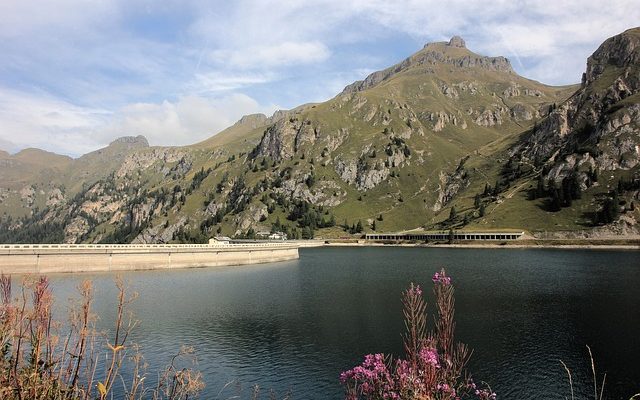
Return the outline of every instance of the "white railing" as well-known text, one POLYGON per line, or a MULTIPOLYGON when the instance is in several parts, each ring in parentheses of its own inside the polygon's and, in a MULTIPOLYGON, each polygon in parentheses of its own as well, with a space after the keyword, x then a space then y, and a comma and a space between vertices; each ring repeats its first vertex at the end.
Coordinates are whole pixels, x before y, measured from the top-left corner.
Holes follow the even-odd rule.
POLYGON ((33 250, 94 250, 98 249, 109 250, 136 250, 155 249, 159 250, 182 249, 223 249, 246 248, 292 247, 297 247, 297 245, 292 243, 280 242, 258 243, 225 244, 0 244, 0 250, 4 249, 9 250, 28 249, 33 250))

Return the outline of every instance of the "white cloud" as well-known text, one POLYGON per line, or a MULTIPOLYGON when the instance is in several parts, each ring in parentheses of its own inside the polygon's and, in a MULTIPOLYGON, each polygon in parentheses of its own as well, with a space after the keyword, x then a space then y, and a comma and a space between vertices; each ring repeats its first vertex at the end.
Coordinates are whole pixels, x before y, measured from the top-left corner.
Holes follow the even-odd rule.
POLYGON ((250 97, 243 94, 235 93, 216 99, 209 99, 197 96, 188 96, 180 98, 177 102, 164 101, 160 104, 150 103, 138 103, 129 105, 118 112, 116 116, 103 131, 104 135, 111 137, 144 134, 152 145, 187 145, 203 140, 231 125, 246 114, 261 113, 270 114, 279 108, 275 105, 267 106, 261 105, 250 97))
POLYGON ((36 147, 48 150, 62 150, 66 153, 78 155, 96 148, 96 143, 92 136, 97 128, 104 125, 110 114, 108 110, 79 107, 64 101, 52 97, 44 93, 30 94, 0 87, 0 138, 6 141, 12 142, 15 146, 13 150, 29 147, 36 147))
MULTIPOLYGON (((321 0, 302 2, 296 1, 238 0, 223 16, 209 3, 196 5, 199 17, 191 24, 190 31, 194 37, 207 38, 218 61, 231 67, 249 67, 266 68, 296 63, 327 61, 333 45, 353 45, 354 54, 360 53, 359 44, 368 43, 400 33, 412 37, 417 41, 445 40, 457 33, 467 40, 468 47, 482 54, 506 56, 514 60, 514 67, 522 74, 546 83, 559 84, 579 81, 586 59, 604 39, 636 25, 640 19, 640 8, 635 0, 618 0, 613 7, 608 0, 547 2, 540 0, 503 0, 481 1, 455 0, 399 0, 391 2, 387 0, 321 0), (278 57, 278 53, 293 54, 276 48, 281 43, 317 43, 327 49, 326 55, 315 60, 307 58, 322 53, 311 51, 310 45, 297 52, 300 60, 278 57), (541 68, 540 64, 546 61, 553 66, 561 65, 565 59, 565 68, 541 68)), ((353 69, 367 66, 352 65, 353 69)), ((381 46, 380 53, 388 50, 381 46)))
POLYGON ((51 32, 52 27, 58 37, 62 36, 69 32, 91 31, 104 24, 111 21, 118 13, 119 4, 115 1, 107 0, 22 0, 18 1, 0 1, 0 15, 2 15, 2 22, 0 26, 0 38, 12 39, 45 31, 51 32))
POLYGON ((0 151, 5 151, 11 153, 13 153, 20 149, 13 143, 0 137, 0 151))
POLYGON ((209 59, 214 63, 221 63, 229 67, 237 67, 245 69, 263 69, 266 67, 274 67, 296 65, 313 63, 325 61, 330 55, 329 49, 323 44, 317 41, 305 42, 292 42, 289 41, 278 44, 269 46, 249 46, 242 49, 228 50, 217 50, 212 52, 209 59))
POLYGON ((0 149, 14 151, 28 147, 36 147, 74 156, 78 156, 106 145, 117 137, 143 134, 152 145, 187 145, 203 140, 231 125, 246 114, 259 113, 271 114, 280 107, 274 105, 261 105, 251 97, 238 93, 232 93, 222 97, 211 99, 194 95, 184 96, 173 102, 166 100, 159 103, 133 103, 114 112, 78 106, 40 93, 36 95, 0 88, 0 149))
POLYGON ((330 97, 353 80, 363 78, 370 68, 389 66, 403 55, 393 48, 393 39, 418 43, 446 39, 455 34, 463 35, 469 48, 481 54, 509 56, 519 74, 553 85, 578 82, 588 57, 604 39, 638 24, 640 11, 636 0, 619 0, 613 5, 604 0, 550 2, 539 0, 446 1, 436 0, 309 0, 242 0, 232 1, 167 0, 160 3, 152 0, 0 0, 0 148, 8 141, 19 147, 35 146, 77 155, 102 146, 117 136, 139 134, 148 136, 152 144, 190 144, 226 127, 245 113, 272 112, 275 103, 289 107, 330 97))
POLYGON ((265 83, 272 80, 274 76, 260 73, 251 74, 225 73, 217 71, 196 74, 194 81, 189 84, 188 88, 189 92, 198 93, 204 93, 230 91, 257 84, 265 83))

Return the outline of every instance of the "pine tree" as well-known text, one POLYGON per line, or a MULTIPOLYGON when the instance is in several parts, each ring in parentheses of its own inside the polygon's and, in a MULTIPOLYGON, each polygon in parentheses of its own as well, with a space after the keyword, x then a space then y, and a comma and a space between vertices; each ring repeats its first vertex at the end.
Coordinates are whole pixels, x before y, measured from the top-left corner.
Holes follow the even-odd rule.
POLYGON ((313 239, 314 235, 314 233, 312 229, 309 227, 307 226, 302 228, 302 239, 308 240, 313 239))
POLYGON ((536 190, 535 195, 536 193, 536 198, 541 198, 545 196, 546 192, 544 183, 544 179, 541 173, 538 178, 536 190))
POLYGON ((556 188, 552 188, 551 198, 550 211, 555 212, 560 211, 560 210, 562 206, 562 202, 560 192, 560 190, 556 188))
POLYGON ((457 212, 455 208, 455 205, 453 205, 450 210, 449 221, 453 221, 456 217, 457 216, 457 212))
POLYGON ((582 195, 582 190, 579 182, 578 181, 577 177, 574 173, 571 177, 569 188, 571 195, 572 199, 581 199, 582 195))
POLYGON ((491 186, 487 183, 486 182, 485 187, 483 192, 483 196, 488 196, 491 192, 491 186))
POLYGON ((483 202, 480 206, 479 212, 479 216, 482 217, 486 216, 485 215, 486 209, 485 210, 485 205, 483 202))
POLYGON ((592 167, 594 166, 590 166, 589 171, 589 177, 592 182, 597 182, 598 180, 598 176, 597 171, 592 167))
POLYGON ((481 204, 482 203, 480 194, 476 194, 474 200, 474 204, 475 208, 479 208, 481 204))

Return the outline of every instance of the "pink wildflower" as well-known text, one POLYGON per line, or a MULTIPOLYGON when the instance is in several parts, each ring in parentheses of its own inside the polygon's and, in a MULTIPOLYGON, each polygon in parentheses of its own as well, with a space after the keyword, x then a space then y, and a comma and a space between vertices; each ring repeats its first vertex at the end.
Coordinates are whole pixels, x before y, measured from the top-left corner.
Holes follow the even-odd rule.
POLYGON ((450 285, 451 283, 451 278, 447 276, 445 271, 443 269, 441 272, 437 272, 433 275, 432 280, 434 284, 441 284, 445 286, 450 285))
POLYGON ((436 368, 440 368, 438 357, 437 349, 424 347, 419 351, 419 357, 421 361, 424 365, 428 365, 432 366, 436 368))

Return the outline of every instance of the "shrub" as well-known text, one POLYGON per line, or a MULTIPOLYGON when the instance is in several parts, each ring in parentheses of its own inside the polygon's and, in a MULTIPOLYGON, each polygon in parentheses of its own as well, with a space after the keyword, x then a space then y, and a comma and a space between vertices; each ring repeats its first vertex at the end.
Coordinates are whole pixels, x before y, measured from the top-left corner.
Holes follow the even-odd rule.
POLYGON ((80 298, 72 303, 67 324, 54 320, 52 315, 53 295, 47 277, 26 278, 14 299, 12 291, 12 281, 10 277, 2 275, 0 281, 0 397, 4 400, 23 399, 51 399, 55 400, 98 399, 114 398, 114 384, 123 385, 118 397, 133 400, 148 398, 177 400, 196 397, 204 386, 200 373, 188 368, 179 368, 178 363, 183 357, 191 358, 194 350, 184 347, 171 360, 171 364, 160 372, 158 381, 154 388, 145 388, 144 362, 135 345, 130 345, 127 340, 137 323, 127 309, 138 295, 130 294, 122 280, 116 279, 118 295, 115 323, 110 337, 103 336, 96 329, 95 324, 97 317, 93 312, 93 287, 91 281, 85 281, 79 286, 80 298), (127 383, 120 371, 127 362, 132 362, 133 374, 127 383))
POLYGON ((497 395, 488 387, 479 388, 468 376, 465 369, 471 353, 466 345, 456 342, 454 338, 455 323, 454 318, 454 288, 450 278, 443 269, 432 277, 437 313, 434 331, 427 330, 427 305, 422 296, 422 289, 412 283, 402 296, 403 310, 406 329, 403 339, 405 358, 394 359, 383 354, 368 354, 362 364, 342 373, 339 378, 344 387, 347 400, 428 399, 462 399, 466 398, 495 399, 497 395))

